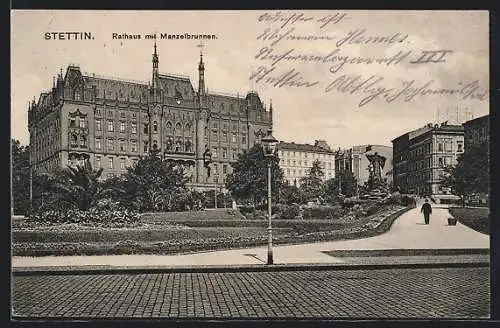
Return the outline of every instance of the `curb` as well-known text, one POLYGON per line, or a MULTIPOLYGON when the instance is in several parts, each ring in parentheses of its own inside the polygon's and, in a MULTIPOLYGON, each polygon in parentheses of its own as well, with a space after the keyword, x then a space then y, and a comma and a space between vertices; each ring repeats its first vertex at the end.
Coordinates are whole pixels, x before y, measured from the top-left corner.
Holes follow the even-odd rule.
POLYGON ((278 272, 311 271, 346 270, 376 270, 399 269, 459 268, 471 268, 490 267, 489 261, 475 261, 459 263, 458 262, 424 263, 402 263, 390 264, 386 263, 378 264, 299 264, 247 265, 207 266, 185 267, 117 267, 108 266, 90 267, 85 268, 81 267, 62 267, 13 268, 12 270, 13 276, 43 276, 66 275, 102 275, 125 274, 148 274, 171 273, 221 273, 226 272, 230 273, 247 272, 278 272))

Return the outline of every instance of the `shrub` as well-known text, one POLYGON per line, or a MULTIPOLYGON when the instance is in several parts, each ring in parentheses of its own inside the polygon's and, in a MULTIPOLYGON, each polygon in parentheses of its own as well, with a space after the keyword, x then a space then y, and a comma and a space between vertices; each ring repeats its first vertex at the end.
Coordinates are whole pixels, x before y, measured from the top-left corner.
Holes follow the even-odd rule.
POLYGON ((305 208, 303 214, 304 219, 337 219, 343 216, 347 211, 341 206, 338 205, 334 206, 322 206, 309 208, 305 208))
POLYGON ((139 215, 135 212, 126 209, 124 210, 112 210, 105 208, 92 208, 86 211, 69 209, 65 211, 61 210, 49 210, 34 214, 29 216, 27 220, 31 223, 49 225, 54 224, 67 224, 71 223, 84 224, 129 224, 139 222, 139 215))

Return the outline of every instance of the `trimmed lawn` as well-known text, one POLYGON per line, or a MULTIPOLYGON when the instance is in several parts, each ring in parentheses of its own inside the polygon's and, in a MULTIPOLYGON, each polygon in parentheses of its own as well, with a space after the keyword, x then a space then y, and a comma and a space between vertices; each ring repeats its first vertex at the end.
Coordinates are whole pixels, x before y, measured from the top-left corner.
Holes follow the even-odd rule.
MULTIPOLYGON (((171 215, 155 214, 142 219, 141 222, 127 228, 98 227, 84 226, 76 224, 14 227, 12 236, 14 256, 80 255, 145 254, 172 254, 259 246, 267 244, 267 220, 246 220, 235 218, 231 220, 226 218, 204 220, 197 217, 188 219, 178 215, 171 215)), ((394 220, 409 208, 395 207, 391 216, 388 211, 364 218, 340 218, 336 220, 273 220, 273 238, 275 244, 297 244, 311 242, 359 238, 377 235, 388 230, 394 220)))
POLYGON ((449 208, 450 214, 454 217, 461 223, 475 230, 484 234, 490 234, 490 213, 489 208, 472 208, 464 207, 466 208, 457 207, 449 208))

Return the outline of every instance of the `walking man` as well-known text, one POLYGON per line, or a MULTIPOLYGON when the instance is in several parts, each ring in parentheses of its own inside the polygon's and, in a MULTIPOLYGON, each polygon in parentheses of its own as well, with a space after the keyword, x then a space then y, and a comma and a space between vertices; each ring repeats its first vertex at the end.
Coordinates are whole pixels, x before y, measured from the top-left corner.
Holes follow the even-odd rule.
POLYGON ((428 199, 425 199, 425 201, 421 208, 421 213, 423 213, 425 222, 425 224, 429 224, 430 216, 430 215, 432 212, 432 208, 428 201, 428 199))

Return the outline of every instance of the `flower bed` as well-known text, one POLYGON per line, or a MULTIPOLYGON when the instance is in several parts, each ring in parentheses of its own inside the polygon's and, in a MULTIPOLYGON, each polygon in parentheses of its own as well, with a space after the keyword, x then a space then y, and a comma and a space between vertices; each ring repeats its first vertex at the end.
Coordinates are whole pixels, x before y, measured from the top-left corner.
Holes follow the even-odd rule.
POLYGON ((58 224, 76 224, 84 226, 89 225, 93 226, 97 225, 124 226, 128 226, 136 224, 140 222, 140 218, 137 212, 126 210, 114 210, 95 208, 93 208, 86 211, 68 209, 70 210, 51 210, 33 214, 20 224, 26 226, 44 226, 58 224))

